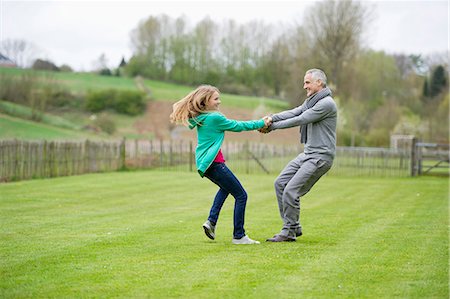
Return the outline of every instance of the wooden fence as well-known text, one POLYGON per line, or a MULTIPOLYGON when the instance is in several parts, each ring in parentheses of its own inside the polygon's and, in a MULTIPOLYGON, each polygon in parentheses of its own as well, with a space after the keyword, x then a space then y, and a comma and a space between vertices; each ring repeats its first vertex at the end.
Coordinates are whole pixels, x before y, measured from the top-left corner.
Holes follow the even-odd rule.
POLYGON ((87 140, 84 142, 30 141, 8 140, 0 141, 0 181, 5 181, 66 176, 95 172, 114 171, 124 167, 123 150, 123 143, 119 142, 94 142, 87 140))
POLYGON ((364 147, 337 147, 335 160, 332 168, 329 174, 342 175, 365 176, 409 176, 411 173, 411 149, 405 149, 376 148, 364 147))
POLYGON ((417 139, 413 138, 412 143, 412 149, 413 151, 411 159, 411 176, 430 174, 435 175, 449 175, 450 167, 450 153, 449 155, 450 145, 448 144, 428 143, 420 142, 419 143, 417 139))
MULTIPOLYGON (((75 175, 87 173, 114 171, 127 168, 138 169, 163 169, 181 171, 195 171, 195 162, 194 158, 195 144, 191 141, 134 140, 111 142, 92 141, 88 140, 81 142, 0 140, 0 181, 7 181, 75 175)), ((366 148, 338 147, 334 164, 328 175, 411 176, 411 150, 402 151, 383 148, 366 148)), ((252 143, 235 143, 225 142, 222 149, 229 167, 234 171, 242 173, 268 173, 272 175, 278 174, 287 163, 302 151, 301 145, 288 146, 252 143)))
MULTIPOLYGON (((384 148, 350 147, 336 147, 336 158, 329 175, 347 175, 396 176, 409 176, 411 172, 411 149, 403 150, 384 148)), ((229 167, 234 171, 244 173, 267 173, 275 175, 279 173, 287 163, 303 151, 303 147, 299 145, 279 145, 259 143, 245 143, 225 142, 222 149, 229 167)), ((126 143, 126 157, 125 165, 130 168, 156 168, 183 171, 195 171, 195 163, 194 158, 195 144, 189 141, 155 141, 136 140, 126 143)))

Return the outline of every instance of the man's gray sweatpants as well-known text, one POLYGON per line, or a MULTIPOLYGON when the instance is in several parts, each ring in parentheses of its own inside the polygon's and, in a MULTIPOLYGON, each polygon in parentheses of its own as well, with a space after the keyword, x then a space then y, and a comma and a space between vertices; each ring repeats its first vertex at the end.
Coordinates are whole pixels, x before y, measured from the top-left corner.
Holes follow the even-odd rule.
POLYGON ((303 152, 287 164, 275 181, 275 188, 280 214, 283 221, 283 228, 280 234, 285 236, 296 237, 295 232, 301 230, 300 219, 300 197, 306 194, 312 187, 332 166, 332 160, 321 157, 317 155, 306 155, 303 152))

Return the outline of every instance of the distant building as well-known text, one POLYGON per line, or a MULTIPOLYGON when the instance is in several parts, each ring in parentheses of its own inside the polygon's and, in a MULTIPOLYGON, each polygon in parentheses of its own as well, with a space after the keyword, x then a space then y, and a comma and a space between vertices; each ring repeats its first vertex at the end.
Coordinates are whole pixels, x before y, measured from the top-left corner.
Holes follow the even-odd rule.
POLYGON ((0 67, 17 67, 17 66, 12 60, 5 56, 0 53, 0 67))

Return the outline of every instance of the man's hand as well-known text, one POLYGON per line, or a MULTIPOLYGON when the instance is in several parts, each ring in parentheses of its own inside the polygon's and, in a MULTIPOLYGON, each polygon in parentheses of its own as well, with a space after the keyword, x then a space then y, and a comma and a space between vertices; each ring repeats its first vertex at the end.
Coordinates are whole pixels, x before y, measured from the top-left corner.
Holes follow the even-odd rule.
POLYGON ((269 127, 272 123, 272 117, 269 116, 265 116, 263 119, 265 123, 264 129, 265 128, 269 127))
POLYGON ((262 128, 258 130, 261 133, 268 133, 270 132, 269 128, 272 123, 272 117, 270 116, 265 116, 263 119, 265 124, 266 125, 262 128))

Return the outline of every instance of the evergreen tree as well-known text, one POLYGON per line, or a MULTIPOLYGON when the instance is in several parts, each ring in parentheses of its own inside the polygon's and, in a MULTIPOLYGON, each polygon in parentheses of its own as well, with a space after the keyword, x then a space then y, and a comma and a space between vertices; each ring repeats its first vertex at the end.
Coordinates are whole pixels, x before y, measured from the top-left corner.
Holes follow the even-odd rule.
POLYGON ((430 95, 430 93, 428 84, 428 80, 429 79, 425 78, 423 88, 423 92, 422 94, 424 98, 429 97, 430 95))
POLYGON ((445 74, 445 70, 443 66, 439 65, 433 71, 430 79, 425 79, 423 89, 423 93, 424 99, 425 101, 430 100, 441 94, 442 91, 444 91, 447 84, 447 80, 445 74))
POLYGON ((438 95, 442 92, 445 87, 447 82, 446 81, 445 70, 443 66, 439 65, 433 72, 429 88, 431 97, 434 97, 438 95))

